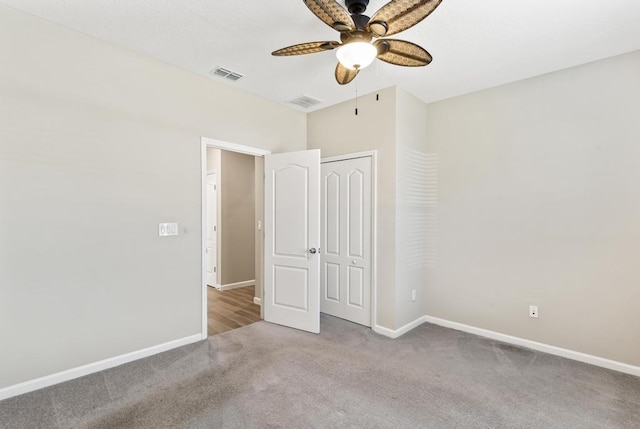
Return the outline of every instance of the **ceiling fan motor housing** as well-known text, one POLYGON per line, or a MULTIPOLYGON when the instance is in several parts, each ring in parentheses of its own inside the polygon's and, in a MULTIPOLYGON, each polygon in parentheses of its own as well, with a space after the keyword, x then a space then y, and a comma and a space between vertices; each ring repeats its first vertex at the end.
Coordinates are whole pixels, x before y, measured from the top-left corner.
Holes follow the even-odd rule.
POLYGON ((345 0, 345 3, 349 12, 352 14, 360 14, 364 13, 369 3, 369 0, 345 0))
POLYGON ((368 16, 361 14, 354 14, 353 13, 352 18, 357 30, 363 31, 366 29, 370 19, 368 16))

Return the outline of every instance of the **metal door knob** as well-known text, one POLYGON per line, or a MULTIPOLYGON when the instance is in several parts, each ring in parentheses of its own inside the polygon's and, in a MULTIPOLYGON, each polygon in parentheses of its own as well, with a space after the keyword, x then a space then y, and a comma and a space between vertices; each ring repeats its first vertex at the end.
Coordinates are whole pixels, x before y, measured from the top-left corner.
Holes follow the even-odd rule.
POLYGON ((315 248, 311 248, 309 251, 309 253, 314 254, 316 254, 318 250, 315 248))

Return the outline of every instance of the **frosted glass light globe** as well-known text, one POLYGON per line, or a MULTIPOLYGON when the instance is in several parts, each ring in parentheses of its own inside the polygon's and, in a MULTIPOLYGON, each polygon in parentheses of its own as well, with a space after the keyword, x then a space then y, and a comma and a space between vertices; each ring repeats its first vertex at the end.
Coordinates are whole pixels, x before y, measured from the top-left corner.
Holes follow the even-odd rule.
POLYGON ((377 49, 372 44, 364 42, 351 42, 343 45, 337 50, 336 55, 340 63, 345 67, 352 70, 362 69, 371 64, 377 55, 377 49))

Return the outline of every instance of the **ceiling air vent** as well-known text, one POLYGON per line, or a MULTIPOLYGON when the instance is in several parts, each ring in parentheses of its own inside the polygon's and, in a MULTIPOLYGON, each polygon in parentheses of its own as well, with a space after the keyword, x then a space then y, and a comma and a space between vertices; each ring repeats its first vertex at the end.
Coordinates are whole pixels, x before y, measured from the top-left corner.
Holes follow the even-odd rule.
POLYGON ((245 77, 243 75, 225 68, 221 67, 217 67, 210 72, 211 75, 226 79, 232 81, 237 81, 243 77, 245 77))
POLYGON ((322 100, 316 98, 305 94, 301 94, 300 96, 294 99, 289 101, 289 103, 299 106, 305 109, 307 109, 315 105, 322 103, 322 100))

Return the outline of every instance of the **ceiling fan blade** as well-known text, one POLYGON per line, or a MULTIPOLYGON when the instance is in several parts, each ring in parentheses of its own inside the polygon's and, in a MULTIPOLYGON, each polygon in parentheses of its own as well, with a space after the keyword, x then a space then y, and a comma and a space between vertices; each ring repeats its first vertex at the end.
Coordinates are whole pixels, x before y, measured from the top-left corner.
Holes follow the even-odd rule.
POLYGON ((428 65, 433 59, 431 55, 423 48, 413 43, 401 40, 391 39, 380 39, 373 43, 379 51, 377 58, 381 60, 395 65, 411 67, 424 66, 428 65))
POLYGON ((339 42, 331 41, 321 41, 317 42, 311 42, 299 44, 283 48, 272 52, 272 55, 277 56, 288 56, 308 54, 330 50, 331 50, 341 45, 339 42))
POLYGON ((349 83, 356 77, 360 70, 353 70, 345 67, 340 63, 338 63, 335 72, 335 76, 336 80, 340 85, 344 85, 349 83))
POLYGON ((338 3, 334 0, 303 0, 306 6, 320 19, 328 25, 338 31, 354 31, 356 26, 349 13, 338 3))
POLYGON ((368 25, 368 29, 373 32, 376 37, 389 36, 405 30, 413 26, 428 16, 440 4, 442 0, 392 0, 380 9, 372 16, 368 25))

